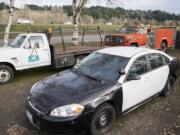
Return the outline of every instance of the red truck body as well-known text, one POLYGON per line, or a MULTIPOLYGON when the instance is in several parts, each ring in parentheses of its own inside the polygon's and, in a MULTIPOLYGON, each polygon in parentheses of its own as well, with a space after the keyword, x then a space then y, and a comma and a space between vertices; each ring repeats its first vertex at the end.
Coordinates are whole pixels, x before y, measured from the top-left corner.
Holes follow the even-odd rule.
POLYGON ((130 30, 130 32, 126 31, 127 32, 120 31, 119 33, 108 35, 105 36, 105 39, 104 44, 107 46, 137 46, 135 47, 144 46, 148 46, 148 45, 152 48, 158 49, 165 50, 170 47, 173 47, 174 45, 176 30, 176 28, 174 27, 160 27, 153 30, 153 32, 151 32, 145 31, 145 29, 134 26, 127 26, 129 27, 122 27, 127 29, 125 30, 130 30))

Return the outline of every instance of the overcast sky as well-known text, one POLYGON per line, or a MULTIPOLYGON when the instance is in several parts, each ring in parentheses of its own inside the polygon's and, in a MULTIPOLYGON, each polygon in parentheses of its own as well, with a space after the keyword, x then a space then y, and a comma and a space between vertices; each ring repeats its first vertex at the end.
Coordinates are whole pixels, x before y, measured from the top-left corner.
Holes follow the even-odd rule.
MULTIPOLYGON (((122 0, 122 3, 116 4, 113 6, 120 6, 126 9, 135 9, 150 10, 148 9, 154 10, 158 9, 160 10, 164 10, 173 13, 180 14, 180 0, 122 0)), ((15 5, 19 7, 24 5, 25 3, 30 4, 47 5, 66 5, 71 4, 71 1, 73 0, 16 0, 16 1, 15 5)), ((106 0, 90 0, 90 3, 89 1, 88 6, 97 5, 106 6, 109 5, 104 2, 106 0)), ((9 0, 0 0, 1 3, 2 1, 8 3, 9 0)), ((109 6, 110 8, 110 5, 109 6)))

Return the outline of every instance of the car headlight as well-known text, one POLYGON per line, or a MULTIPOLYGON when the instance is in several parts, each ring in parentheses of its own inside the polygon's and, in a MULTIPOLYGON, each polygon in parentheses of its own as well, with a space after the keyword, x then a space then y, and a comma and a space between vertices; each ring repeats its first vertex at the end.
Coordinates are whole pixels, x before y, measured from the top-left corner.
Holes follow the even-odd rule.
POLYGON ((50 116, 57 117, 67 117, 78 116, 83 112, 84 108, 83 106, 76 104, 71 104, 73 105, 68 105, 56 108, 55 109, 51 111, 50 116))

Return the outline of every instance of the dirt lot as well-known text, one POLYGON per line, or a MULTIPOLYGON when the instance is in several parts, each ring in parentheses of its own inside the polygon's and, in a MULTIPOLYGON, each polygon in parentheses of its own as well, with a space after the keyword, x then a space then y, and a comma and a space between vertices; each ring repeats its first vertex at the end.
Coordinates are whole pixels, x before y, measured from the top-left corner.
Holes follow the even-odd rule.
MULTIPOLYGON (((174 92, 170 97, 166 98, 159 97, 154 99, 150 102, 124 116, 118 117, 114 124, 114 129, 112 135, 180 135, 180 77, 175 84, 174 92)), ((27 121, 25 117, 25 99, 29 92, 32 85, 36 82, 50 75, 60 71, 54 71, 49 68, 43 68, 41 69, 31 70, 23 72, 17 74, 15 81, 9 84, 3 85, 0 86, 0 135, 42 135, 47 135, 45 133, 38 131, 31 126, 27 121)), ((169 53, 180 58, 180 51, 174 51, 170 50, 169 53)))

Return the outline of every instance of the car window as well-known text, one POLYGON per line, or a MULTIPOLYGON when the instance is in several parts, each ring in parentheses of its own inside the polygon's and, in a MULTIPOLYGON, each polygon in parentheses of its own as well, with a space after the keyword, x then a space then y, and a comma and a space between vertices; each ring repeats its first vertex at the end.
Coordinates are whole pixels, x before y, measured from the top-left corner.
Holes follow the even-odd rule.
POLYGON ((162 55, 163 59, 165 63, 165 64, 169 64, 170 61, 169 58, 165 57, 167 56, 162 55))
POLYGON ((39 48, 44 48, 44 44, 43 40, 41 36, 33 36, 29 38, 29 42, 31 46, 31 48, 35 48, 34 47, 38 49, 39 48))
POLYGON ((120 75, 120 73, 119 72, 124 69, 129 61, 129 58, 118 56, 107 54, 96 52, 91 54, 84 59, 82 61, 80 64, 75 65, 74 70, 75 71, 87 76, 91 76, 93 78, 97 78, 101 80, 110 81, 116 81, 119 79, 120 75))
POLYGON ((138 58, 137 58, 132 65, 130 69, 129 74, 136 74, 141 75, 147 72, 148 70, 148 66, 146 56, 142 56, 138 58))
POLYGON ((148 54, 149 61, 150 63, 151 69, 153 69, 163 66, 164 64, 163 60, 160 54, 153 53, 155 54, 148 54))

